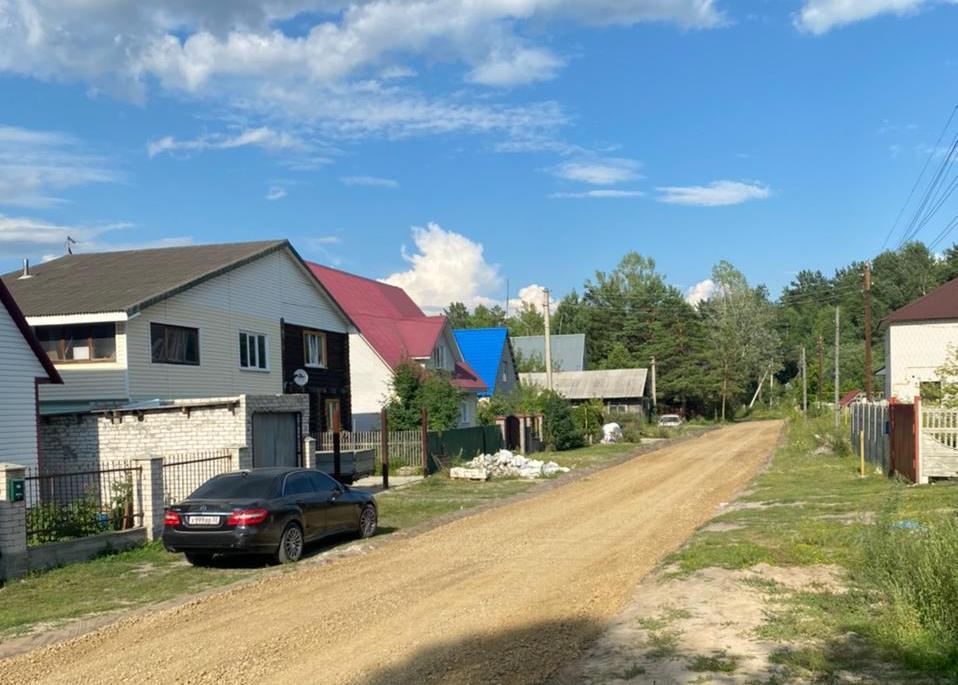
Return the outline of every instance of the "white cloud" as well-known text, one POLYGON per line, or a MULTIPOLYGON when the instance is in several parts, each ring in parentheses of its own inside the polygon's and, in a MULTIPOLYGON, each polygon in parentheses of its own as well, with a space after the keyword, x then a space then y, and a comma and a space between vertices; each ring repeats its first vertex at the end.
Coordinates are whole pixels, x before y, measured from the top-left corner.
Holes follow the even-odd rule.
POLYGON ((688 303, 692 305, 697 305, 700 301, 709 300, 716 291, 716 284, 709 278, 697 283, 686 290, 685 298, 688 303))
POLYGON ((641 164, 635 160, 623 158, 604 158, 600 159, 562 162, 551 170, 554 175, 563 179, 597 185, 611 185, 641 178, 640 170, 641 164))
MULTIPOLYGON (((519 289, 517 293, 518 297, 509 299, 509 309, 510 315, 518 311, 525 305, 531 306, 542 312, 544 307, 546 287, 534 283, 519 289)), ((550 311, 555 312, 559 303, 559 298, 553 296, 550 299, 550 311)))
POLYGON ((635 190, 605 189, 595 189, 582 192, 557 192, 549 195, 550 198, 565 199, 573 198, 578 199, 584 198, 601 199, 614 199, 642 197, 645 193, 641 191, 635 190))
POLYGON ((309 145, 291 134, 266 127, 239 130, 231 135, 221 133, 206 135, 192 140, 176 140, 171 135, 148 143, 147 148, 148 155, 152 157, 165 152, 190 151, 199 151, 209 149, 230 149, 247 146, 258 146, 270 151, 289 150, 303 151, 310 149, 309 145))
POLYGON ((956 0, 807 0, 795 20, 796 26, 802 30, 818 35, 823 34, 835 28, 869 19, 885 14, 891 14, 902 16, 913 13, 936 4, 952 3, 956 0))
POLYGON ((269 189, 266 196, 266 200, 275 201, 283 198, 287 196, 287 192, 283 187, 274 186, 269 189))
POLYGON ((464 79, 492 85, 513 85, 552 77, 561 67, 564 59, 532 41, 548 24, 565 23, 594 26, 663 22, 686 28, 712 28, 725 21, 714 0, 423 0, 372 0, 350 3, 339 0, 237 0, 233 2, 186 2, 179 0, 64 2, 57 0, 0 0, 0 73, 87 84, 92 91, 142 101, 156 89, 212 102, 227 112, 267 111, 347 133, 429 134, 452 130, 489 130, 489 124, 475 124, 475 120, 507 116, 510 123, 491 126, 498 131, 522 126, 533 105, 512 108, 468 103, 459 93, 430 100, 411 90, 363 97, 363 87, 382 88, 379 80, 411 79, 410 62, 445 63, 460 69, 464 79), (295 18, 297 31, 286 33, 283 27, 295 18))
POLYGON ((438 224, 430 222, 426 227, 414 227, 411 231, 416 250, 411 254, 403 246, 402 257, 411 266, 408 270, 391 274, 382 281, 403 288, 415 302, 426 311, 438 312, 453 301, 459 301, 471 308, 479 304, 491 305, 497 302, 488 294, 501 292, 503 284, 498 265, 486 262, 483 245, 473 241, 461 234, 446 230, 438 224))
POLYGON ((336 266, 341 266, 343 259, 334 248, 343 242, 341 237, 337 235, 324 235, 307 237, 302 241, 305 245, 310 255, 318 261, 336 266))
POLYGON ((399 183, 393 179, 373 176, 346 176, 339 179, 344 185, 351 186, 381 187, 384 188, 399 188, 399 183))
POLYGON ((771 194, 771 190, 765 185, 755 182, 747 182, 720 180, 711 183, 705 186, 670 186, 656 188, 660 193, 659 201, 670 204, 701 206, 716 206, 737 205, 751 200, 768 198, 771 194))
POLYGON ((110 235, 120 232, 125 239, 134 227, 129 223, 85 224, 65 225, 30 217, 13 217, 0 214, 0 260, 41 257, 45 261, 65 254, 67 237, 73 238, 76 242, 72 247, 74 253, 83 253, 154 247, 167 247, 193 243, 190 236, 164 238, 106 240, 110 235))
POLYGON ((42 207, 58 204, 63 201, 55 193, 74 187, 96 183, 115 182, 122 180, 122 175, 110 167, 106 160, 85 150, 80 141, 64 133, 26 129, 17 127, 0 125, 0 205, 27 207, 42 207))
POLYGON ((564 65, 564 61, 548 50, 521 48, 507 55, 494 54, 473 69, 468 76, 469 81, 489 86, 508 87, 539 81, 549 80, 555 77, 559 69, 564 65))

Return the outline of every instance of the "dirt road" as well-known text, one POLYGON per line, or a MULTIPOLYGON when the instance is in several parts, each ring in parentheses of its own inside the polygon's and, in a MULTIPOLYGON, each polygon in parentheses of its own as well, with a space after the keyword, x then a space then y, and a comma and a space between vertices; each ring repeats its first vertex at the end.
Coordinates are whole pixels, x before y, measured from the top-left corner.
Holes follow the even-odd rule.
POLYGON ((328 565, 273 577, 171 609, 140 616, 65 643, 0 662, 0 683, 370 683, 376 685, 407 683, 544 683, 594 638, 629 598, 637 581, 750 479, 772 450, 782 426, 777 421, 736 425, 651 453, 533 497, 467 517, 412 538, 400 539, 328 565))

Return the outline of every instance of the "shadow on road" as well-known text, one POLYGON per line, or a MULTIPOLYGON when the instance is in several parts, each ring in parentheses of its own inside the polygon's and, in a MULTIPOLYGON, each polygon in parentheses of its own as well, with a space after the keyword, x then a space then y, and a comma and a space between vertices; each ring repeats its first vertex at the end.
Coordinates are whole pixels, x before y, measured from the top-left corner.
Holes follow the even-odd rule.
POLYGON ((476 635, 453 642, 440 642, 413 653, 400 663, 371 674, 363 682, 367 685, 392 685, 430 683, 528 685, 553 682, 561 670, 580 656, 584 649, 600 635, 604 627, 597 622, 585 619, 571 619, 562 621, 539 622, 500 632, 476 635))

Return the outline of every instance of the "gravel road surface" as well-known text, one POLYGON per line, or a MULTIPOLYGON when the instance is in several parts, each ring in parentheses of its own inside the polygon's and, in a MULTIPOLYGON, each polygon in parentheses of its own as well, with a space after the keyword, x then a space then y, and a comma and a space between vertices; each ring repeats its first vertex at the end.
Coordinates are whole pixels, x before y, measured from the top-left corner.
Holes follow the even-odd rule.
POLYGON ((139 615, 81 637, 0 662, 0 683, 360 683, 378 685, 433 683, 546 683, 595 639, 629 599, 641 578, 749 481, 774 448, 781 430, 781 422, 757 422, 734 425, 642 456, 522 500, 466 517, 414 537, 385 542, 362 554, 288 574, 276 575, 169 609, 139 615))

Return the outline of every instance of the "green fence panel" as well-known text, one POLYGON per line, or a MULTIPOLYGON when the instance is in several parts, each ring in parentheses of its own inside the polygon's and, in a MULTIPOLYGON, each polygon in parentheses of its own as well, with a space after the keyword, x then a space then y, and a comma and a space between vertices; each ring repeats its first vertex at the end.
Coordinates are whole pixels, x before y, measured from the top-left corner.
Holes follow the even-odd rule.
POLYGON ((429 432, 429 453, 431 457, 429 467, 429 474, 436 472, 439 467, 435 461, 448 465, 451 461, 460 459, 469 460, 482 453, 494 453, 501 448, 501 432, 497 426, 479 426, 473 427, 429 432))

